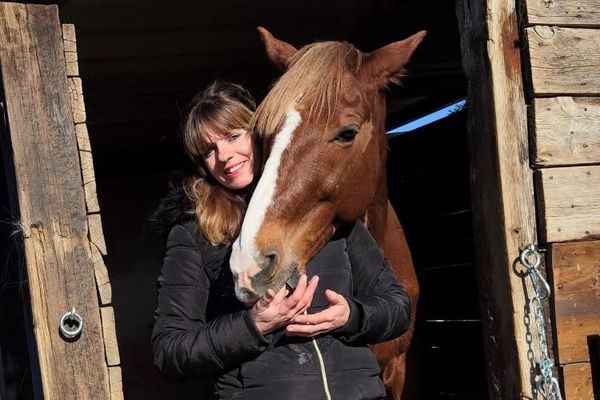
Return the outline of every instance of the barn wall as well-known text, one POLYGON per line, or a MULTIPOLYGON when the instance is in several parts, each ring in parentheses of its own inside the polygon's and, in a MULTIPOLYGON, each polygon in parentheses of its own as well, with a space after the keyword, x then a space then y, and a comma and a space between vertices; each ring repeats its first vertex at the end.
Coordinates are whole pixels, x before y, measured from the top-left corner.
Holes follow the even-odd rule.
POLYGON ((555 357, 559 365, 566 399, 591 399, 600 388, 600 377, 591 371, 599 367, 594 364, 592 339, 600 333, 600 178, 600 70, 600 17, 597 2, 588 0, 560 1, 526 0, 524 10, 524 39, 527 44, 525 53, 526 75, 528 82, 529 132, 538 206, 538 221, 542 243, 548 250, 548 273, 551 277, 554 295, 551 301, 555 328, 555 357))

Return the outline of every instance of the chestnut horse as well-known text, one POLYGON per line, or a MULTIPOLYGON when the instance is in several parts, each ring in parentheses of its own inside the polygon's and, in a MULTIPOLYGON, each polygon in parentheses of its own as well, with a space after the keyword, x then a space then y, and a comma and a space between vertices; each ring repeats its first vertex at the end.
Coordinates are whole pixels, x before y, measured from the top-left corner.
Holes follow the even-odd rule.
POLYGON ((399 281, 404 285, 411 300, 411 322, 409 330, 399 339, 372 346, 382 368, 384 384, 393 399, 400 399, 404 388, 406 355, 411 339, 419 290, 415 272, 401 225, 387 198, 386 168, 387 144, 384 129, 386 111, 384 90, 389 83, 399 81, 405 65, 426 33, 420 32, 404 40, 390 44, 369 54, 362 53, 346 42, 318 42, 298 50, 291 45, 275 38, 263 28, 258 28, 269 58, 286 70, 258 107, 253 126, 262 136, 267 157, 262 174, 248 207, 240 234, 233 246, 231 266, 236 282, 236 293, 241 301, 251 301, 264 294, 267 288, 277 289, 287 282, 293 286, 299 272, 303 272, 307 263, 332 236, 339 224, 363 219, 371 233, 393 265, 399 281))

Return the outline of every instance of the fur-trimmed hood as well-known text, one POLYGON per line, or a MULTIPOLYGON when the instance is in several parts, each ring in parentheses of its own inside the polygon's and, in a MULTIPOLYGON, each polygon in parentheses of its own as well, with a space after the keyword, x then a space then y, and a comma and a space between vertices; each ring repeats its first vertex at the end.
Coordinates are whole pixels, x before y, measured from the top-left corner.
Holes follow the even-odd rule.
POLYGON ((185 222, 194 219, 194 205, 192 201, 186 193, 184 189, 184 185, 185 179, 182 177, 178 177, 170 181, 168 190, 166 195, 161 198, 154 212, 150 215, 148 219, 153 231, 161 235, 167 235, 171 228, 176 224, 185 222))

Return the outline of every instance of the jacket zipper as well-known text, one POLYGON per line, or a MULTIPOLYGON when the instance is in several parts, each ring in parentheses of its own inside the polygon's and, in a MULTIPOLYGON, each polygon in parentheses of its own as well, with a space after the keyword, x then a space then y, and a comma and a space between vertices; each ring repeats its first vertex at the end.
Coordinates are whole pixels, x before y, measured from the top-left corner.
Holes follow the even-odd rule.
POLYGON ((329 389, 328 380, 324 362, 322 355, 322 354, 318 345, 316 338, 312 338, 313 345, 314 345, 319 362, 320 369, 326 400, 331 400, 331 395, 329 389))

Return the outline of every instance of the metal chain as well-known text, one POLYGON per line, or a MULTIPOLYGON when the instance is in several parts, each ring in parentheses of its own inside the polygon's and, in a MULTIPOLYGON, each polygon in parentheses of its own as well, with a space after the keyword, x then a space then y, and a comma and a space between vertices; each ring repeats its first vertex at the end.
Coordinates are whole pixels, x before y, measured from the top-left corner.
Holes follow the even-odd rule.
POLYGON ((520 252, 520 263, 526 267, 534 289, 535 294, 530 303, 532 312, 537 330, 539 343, 539 348, 541 352, 541 358, 539 365, 541 376, 536 377, 535 382, 538 393, 545 399, 552 400, 562 400, 560 388, 558 381, 553 375, 553 371, 555 366, 554 361, 549 355, 546 334, 546 323, 542 305, 542 301, 550 298, 551 290, 550 286, 540 271, 541 257, 537 247, 533 244, 529 244, 520 252))

